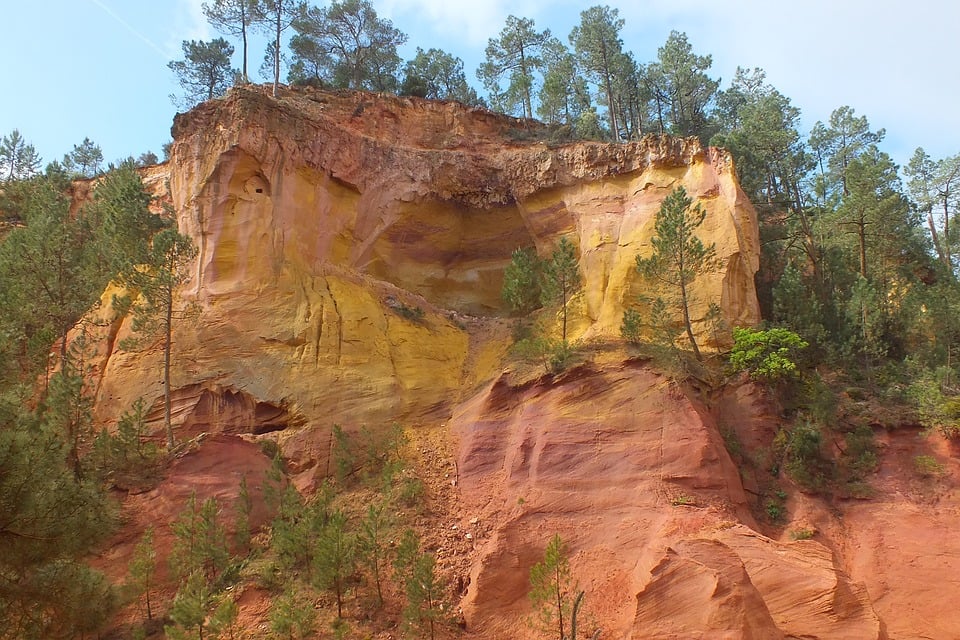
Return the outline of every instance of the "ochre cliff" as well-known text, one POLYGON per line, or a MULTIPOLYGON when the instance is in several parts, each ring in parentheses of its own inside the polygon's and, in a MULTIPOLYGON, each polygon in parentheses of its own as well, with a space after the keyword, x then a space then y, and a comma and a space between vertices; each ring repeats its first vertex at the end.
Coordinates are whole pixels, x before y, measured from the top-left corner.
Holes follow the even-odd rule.
MULTIPOLYGON (((705 242, 715 242, 724 268, 695 281, 693 316, 702 335, 715 336, 702 321, 708 302, 718 302, 729 327, 759 321, 753 278, 759 260, 755 214, 737 185, 728 156, 689 139, 655 138, 624 145, 585 143, 554 146, 509 141, 539 131, 536 125, 449 103, 357 93, 291 92, 278 101, 255 89, 236 89, 224 100, 207 103, 176 119, 166 185, 181 231, 193 237, 200 252, 182 296, 200 312, 176 325, 173 381, 176 421, 199 426, 198 406, 238 402, 276 415, 270 430, 292 425, 307 431, 302 447, 313 447, 335 419, 350 425, 448 415, 463 393, 497 372, 504 344, 484 347, 476 326, 490 323, 481 316, 505 316, 499 297, 504 270, 515 247, 535 246, 545 256, 562 236, 570 236, 578 247, 584 287, 571 306, 574 342, 617 336, 624 306, 633 303, 643 284, 634 267, 636 254, 649 253, 654 217, 663 196, 680 184, 709 212, 702 229, 705 242), (422 309, 419 321, 403 312, 422 309)), ((97 400, 101 417, 115 416, 141 394, 153 402, 161 396, 158 347, 131 352, 108 348, 97 400)), ((129 328, 114 326, 115 338, 123 338, 129 328)))
MULTIPOLYGON (((278 100, 250 87, 177 117, 170 161, 149 175, 151 188, 171 205, 181 231, 191 236, 200 251, 181 293, 183 316, 174 326, 172 388, 175 432, 183 440, 204 432, 222 435, 199 446, 234 452, 252 470, 263 465, 228 436, 244 434, 277 439, 298 486, 307 489, 328 473, 332 430, 401 422, 408 430, 441 435, 448 511, 434 527, 445 532, 437 550, 441 569, 459 586, 467 637, 507 640, 534 636, 525 624, 529 570, 554 532, 565 539, 591 614, 612 638, 885 638, 888 625, 902 632, 917 620, 936 618, 935 630, 956 629, 960 619, 925 602, 914 603, 912 618, 889 623, 912 595, 898 584, 902 573, 883 565, 877 548, 858 548, 874 532, 903 560, 917 561, 916 545, 896 551, 906 525, 879 526, 907 511, 916 525, 924 518, 897 501, 878 515, 856 505, 847 510, 864 527, 852 538, 835 510, 813 501, 793 507, 823 535, 798 542, 755 521, 756 498, 727 453, 719 426, 735 427, 741 440, 763 446, 778 417, 757 405, 750 385, 731 390, 719 400, 662 376, 650 363, 627 357, 618 336, 623 310, 645 291, 634 257, 650 254, 655 213, 670 190, 681 185, 708 212, 700 236, 716 246, 721 269, 694 282, 694 328, 708 346, 730 339, 704 321, 707 304, 718 303, 727 327, 760 321, 753 281, 759 252, 756 216, 739 187, 728 154, 690 140, 654 137, 627 144, 548 144, 543 126, 457 105, 373 94, 285 90, 278 100), (512 368, 507 357, 511 324, 498 294, 513 249, 532 246, 545 256, 564 235, 576 244, 584 287, 570 305, 573 342, 590 356, 560 376, 539 376, 512 368)), ((160 340, 127 351, 119 345, 131 332, 128 320, 111 320, 105 303, 95 371, 98 421, 109 424, 138 397, 146 398, 158 428, 163 393, 160 340)), ((170 479, 136 504, 170 506, 188 481, 170 479)), ((211 496, 230 493, 210 479, 212 464, 199 466, 211 496)), ((946 580, 960 568, 947 552, 936 575, 946 580)))

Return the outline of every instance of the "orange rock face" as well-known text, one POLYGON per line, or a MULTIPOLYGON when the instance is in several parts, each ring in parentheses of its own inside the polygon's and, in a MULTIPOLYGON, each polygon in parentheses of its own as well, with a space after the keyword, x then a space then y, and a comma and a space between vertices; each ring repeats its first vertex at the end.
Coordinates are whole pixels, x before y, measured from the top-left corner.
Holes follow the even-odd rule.
MULTIPOLYGON (((909 637, 918 619, 935 616, 933 596, 911 606, 909 618, 891 622, 919 586, 882 561, 888 548, 906 561, 931 562, 917 545, 901 545, 911 526, 923 524, 927 542, 951 522, 947 514, 930 520, 923 508, 904 521, 904 504, 894 501, 879 512, 853 506, 848 522, 863 523, 863 531, 843 537, 836 517, 820 504, 805 514, 824 533, 813 540, 774 540, 750 513, 756 487, 739 476, 717 427, 721 419, 751 449, 772 439, 776 420, 747 386, 711 401, 662 377, 646 363, 617 358, 579 365, 559 376, 530 380, 503 368, 510 333, 500 295, 504 269, 516 247, 534 247, 545 256, 564 235, 576 244, 584 287, 570 304, 572 341, 579 345, 603 345, 617 339, 622 314, 648 286, 634 269, 636 255, 649 255, 655 215, 665 195, 680 185, 707 211, 701 239, 715 244, 722 269, 697 279, 693 287, 695 331, 708 346, 729 339, 704 319, 709 303, 718 303, 727 326, 756 324, 759 314, 753 283, 759 252, 756 216, 737 184, 728 155, 689 139, 651 138, 628 144, 548 144, 539 125, 450 104, 360 93, 285 92, 278 101, 255 89, 238 89, 177 118, 170 163, 150 170, 150 184, 173 205, 180 227, 200 249, 182 293, 181 308, 192 308, 174 327, 172 387, 175 432, 180 440, 205 432, 217 434, 195 458, 184 458, 157 491, 136 499, 159 520, 170 519, 187 483, 200 476, 209 494, 227 496, 236 478, 217 486, 210 477, 234 472, 210 462, 219 450, 260 474, 267 460, 235 435, 275 432, 299 486, 308 487, 326 472, 334 423, 348 430, 400 421, 406 427, 446 425, 455 442, 460 500, 449 507, 473 547, 461 603, 468 636, 494 640, 531 638, 528 574, 555 532, 567 543, 588 612, 610 638, 859 638, 909 637)), ((131 332, 126 320, 103 325, 96 367, 96 415, 109 423, 141 396, 160 414, 162 349, 158 339, 129 351, 119 345, 131 332)), ((956 618, 940 613, 932 635, 951 638, 956 618)), ((954 570, 955 545, 945 544, 942 565, 954 570)))
POLYGON ((468 624, 484 638, 540 638, 524 626, 529 568, 542 558, 546 542, 556 533, 568 544, 574 575, 586 594, 586 608, 612 638, 886 638, 863 584, 853 583, 823 544, 809 540, 781 543, 757 533, 738 474, 726 452, 713 418, 685 391, 639 363, 597 369, 586 367, 565 372, 559 379, 513 387, 505 375, 459 408, 451 423, 460 439, 459 475, 465 510, 483 521, 500 523, 478 544, 469 593, 462 604, 468 624))
MULTIPOLYGON (((634 267, 636 255, 649 253, 654 217, 664 195, 681 184, 709 212, 702 230, 705 243, 715 242, 724 269, 696 279, 692 312, 697 330, 706 343, 717 335, 704 319, 708 303, 719 303, 728 326, 759 321, 753 278, 759 260, 755 214, 737 185, 728 155, 688 139, 654 138, 621 146, 597 143, 552 145, 511 140, 545 133, 542 126, 452 104, 359 93, 288 92, 278 101, 255 89, 236 89, 224 100, 209 102, 176 119, 167 181, 151 173, 151 185, 166 186, 182 232, 192 236, 200 251, 183 291, 184 302, 199 310, 174 327, 174 422, 189 425, 206 424, 205 407, 240 401, 277 416, 269 430, 306 429, 309 435, 284 433, 307 451, 339 420, 345 427, 446 416, 468 389, 496 374, 505 345, 486 350, 473 332, 477 315, 505 315, 499 292, 512 249, 531 245, 547 255, 561 236, 570 236, 579 248, 584 287, 570 307, 573 340, 616 337, 623 311, 644 287, 634 267)), ((157 342, 132 352, 116 348, 130 327, 112 326, 101 358, 97 410, 108 421, 143 395, 159 414, 161 351, 157 342)), ((263 431, 267 426, 228 426, 230 431, 263 431)))

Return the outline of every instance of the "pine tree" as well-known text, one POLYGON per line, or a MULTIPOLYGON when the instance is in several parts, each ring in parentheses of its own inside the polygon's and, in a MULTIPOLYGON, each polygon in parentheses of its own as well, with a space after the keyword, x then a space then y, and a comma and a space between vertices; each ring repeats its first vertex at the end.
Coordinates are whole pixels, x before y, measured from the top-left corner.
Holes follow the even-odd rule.
POLYGON ((235 507, 234 530, 234 545, 238 552, 241 552, 249 547, 251 538, 250 520, 250 516, 252 509, 252 500, 248 488, 246 478, 246 474, 244 474, 241 479, 235 507))
POLYGON ((192 631, 196 630, 196 639, 203 640, 205 628, 210 609, 214 601, 214 593, 201 569, 197 569, 188 574, 186 578, 182 583, 175 597, 169 613, 170 618, 176 626, 165 626, 165 634, 172 640, 184 640, 194 637, 192 631))
POLYGON ((543 264, 536 254, 535 250, 531 248, 519 249, 513 251, 510 264, 505 268, 501 297, 518 316, 518 324, 522 328, 523 318, 540 306, 542 297, 541 292, 541 284, 543 264))
POLYGON ((37 174, 40 168, 41 160, 34 147, 25 140, 16 128, 8 135, 4 136, 0 142, 0 183, 27 179, 37 174))
POLYGON ((98 174, 103 161, 102 149, 87 137, 78 145, 74 145, 72 151, 63 157, 63 168, 69 174, 83 178, 92 178, 98 174))
POLYGON ((288 584, 288 589, 280 596, 274 600, 269 614, 270 628, 278 636, 287 640, 303 640, 312 636, 315 627, 316 613, 312 603, 308 602, 297 593, 288 584))
POLYGON ((617 9, 598 5, 582 11, 580 24, 574 28, 569 37, 574 47, 577 60, 588 76, 601 90, 602 99, 606 102, 613 140, 620 141, 620 128, 617 118, 617 102, 614 90, 616 74, 621 61, 623 43, 619 36, 620 31, 624 25, 617 9))
POLYGON ((134 550, 134 554, 129 566, 129 583, 133 589, 133 593, 138 599, 143 595, 147 620, 153 620, 153 614, 151 596, 156 565, 156 550, 154 544, 154 527, 149 525, 134 550))
POLYGON ((242 59, 241 78, 243 83, 249 82, 247 62, 248 58, 248 37, 251 26, 262 20, 261 8, 259 0, 213 0, 213 3, 202 3, 202 11, 210 24, 223 33, 241 39, 242 47, 242 59))
POLYGON ((277 97, 283 53, 282 38, 283 32, 291 26, 295 19, 299 17, 305 9, 305 4, 299 0, 261 0, 262 4, 263 21, 259 23, 261 28, 273 38, 268 46, 266 58, 264 64, 270 62, 272 67, 273 97, 277 97))
POLYGON ((164 229, 153 237, 149 254, 149 269, 136 269, 129 276, 131 287, 141 295, 132 305, 134 315, 133 322, 133 331, 148 334, 159 328, 163 336, 164 355, 163 374, 164 398, 164 420, 168 450, 172 450, 175 445, 171 419, 170 365, 171 361, 173 324, 176 318, 174 291, 188 278, 187 267, 198 251, 190 238, 179 233, 174 229, 164 229))
POLYGON ((335 596, 337 604, 337 618, 343 618, 343 604, 348 582, 355 573, 356 553, 356 539, 347 529, 347 520, 342 511, 336 511, 332 515, 315 542, 316 549, 313 565, 313 573, 317 586, 330 592, 335 596))
POLYGON ((637 269, 645 277, 655 279, 675 291, 677 304, 682 312, 685 331, 697 360, 703 360, 693 332, 690 311, 691 295, 689 288, 696 277, 716 270, 715 245, 706 246, 694 234, 706 217, 706 212, 698 205, 694 206, 683 187, 677 187, 663 202, 656 216, 655 235, 651 240, 654 250, 649 258, 636 257, 637 269))
POLYGON ((443 611, 443 586, 435 573, 435 558, 433 554, 426 553, 415 556, 405 587, 407 603, 403 611, 404 622, 406 627, 419 631, 422 638, 427 631, 431 640, 435 639, 436 625, 442 621, 443 611))
POLYGON ((386 510, 386 504, 382 502, 377 504, 370 504, 357 536, 357 546, 358 556, 362 564, 369 570, 372 575, 376 591, 378 605, 382 606, 384 601, 382 588, 383 574, 388 554, 387 537, 391 529, 391 520, 386 510))
POLYGON ((545 303, 559 302, 562 321, 562 346, 567 346, 567 331, 568 303, 573 294, 579 287, 581 281, 575 247, 567 238, 563 236, 549 259, 545 263, 543 268, 542 297, 545 303))
POLYGON ((172 102, 179 107, 188 109, 202 102, 224 95, 232 84, 234 77, 234 71, 231 66, 231 57, 235 48, 222 38, 217 38, 208 42, 191 40, 182 42, 183 60, 170 61, 167 66, 176 74, 179 84, 185 93, 182 97, 171 96, 172 102))
POLYGON ((534 613, 531 623, 538 630, 551 634, 558 640, 567 640, 571 629, 574 599, 577 597, 567 556, 567 549, 557 533, 547 545, 543 561, 536 564, 530 570, 530 588, 529 596, 534 613))
POLYGON ((533 118, 532 100, 535 72, 544 65, 540 55, 543 47, 550 37, 550 30, 536 31, 533 20, 509 15, 497 39, 489 39, 486 51, 486 59, 477 71, 477 75, 489 92, 494 106, 509 114, 519 104, 523 117, 533 118), (503 76, 509 77, 509 84, 506 90, 501 92, 499 82, 503 76))
POLYGON ((229 555, 224 528, 219 521, 219 507, 215 498, 209 498, 198 506, 195 493, 192 493, 185 508, 175 522, 171 525, 176 538, 169 559, 171 569, 175 575, 182 577, 199 571, 211 584, 228 563, 229 555))

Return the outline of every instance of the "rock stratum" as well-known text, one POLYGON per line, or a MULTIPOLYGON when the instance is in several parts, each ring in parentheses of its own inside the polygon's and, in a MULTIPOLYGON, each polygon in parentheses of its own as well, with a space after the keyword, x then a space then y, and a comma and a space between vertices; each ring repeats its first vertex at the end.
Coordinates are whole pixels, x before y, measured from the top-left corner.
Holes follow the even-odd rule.
MULTIPOLYGON (((760 321, 753 279, 760 261, 756 214, 738 185, 729 154, 688 139, 653 137, 626 144, 549 143, 543 126, 449 103, 371 94, 286 90, 277 99, 256 88, 243 88, 177 117, 170 160, 147 177, 200 250, 180 295, 184 316, 173 329, 173 422, 179 439, 214 433, 199 446, 244 452, 243 468, 260 468, 230 436, 276 438, 299 487, 308 490, 329 472, 332 428, 397 423, 439 435, 447 503, 434 527, 455 533, 439 542, 440 566, 457 585, 466 636, 495 640, 537 637, 529 628, 528 575, 553 533, 563 536, 590 612, 611 638, 887 638, 947 637, 960 630, 960 614, 915 595, 924 589, 897 564, 922 561, 929 574, 955 590, 960 563, 957 543, 946 543, 936 562, 924 555, 922 542, 900 545, 901 537, 932 541, 956 513, 956 494, 942 491, 934 508, 926 498, 893 499, 878 512, 859 504, 825 506, 812 500, 790 507, 817 531, 814 540, 797 540, 754 520, 758 498, 725 449, 720 427, 735 429, 743 442, 768 443, 777 419, 750 385, 711 394, 669 380, 647 362, 629 358, 618 344, 621 316, 647 286, 634 269, 636 255, 649 255, 655 215, 665 195, 680 185, 708 212, 700 237, 716 246, 721 269, 695 281, 693 314, 697 333, 706 345, 723 346, 730 337, 705 320, 709 303, 718 304, 726 328, 760 321), (515 247, 534 247, 545 256, 563 236, 576 245, 584 287, 569 305, 572 341, 595 356, 556 376, 534 376, 508 367, 510 323, 499 297, 504 270, 515 247)), ((156 428, 163 408, 160 342, 121 350, 130 322, 121 318, 103 328, 95 369, 97 417, 108 423, 142 396, 152 408, 156 428)), ((213 476, 230 468, 208 450, 199 487, 227 496, 213 476)), ((176 491, 164 498, 164 487, 191 484, 169 479, 136 504, 171 507, 176 491)))

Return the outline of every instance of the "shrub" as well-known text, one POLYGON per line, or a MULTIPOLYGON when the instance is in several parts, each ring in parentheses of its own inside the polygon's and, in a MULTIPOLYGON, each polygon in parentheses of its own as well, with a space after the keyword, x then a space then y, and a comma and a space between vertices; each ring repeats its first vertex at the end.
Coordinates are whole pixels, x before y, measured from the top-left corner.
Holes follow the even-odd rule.
POLYGON ((788 378, 796 377, 798 373, 795 361, 798 354, 810 345, 794 332, 781 328, 774 328, 766 330, 755 330, 748 328, 736 328, 733 333, 735 342, 730 358, 730 365, 734 371, 747 371, 752 379, 773 382, 788 378))
POLYGON ((641 341, 643 324, 639 311, 633 308, 625 309, 620 329, 621 336, 628 342, 632 344, 639 344, 641 341))
POLYGON ((935 457, 928 455, 919 455, 913 458, 913 464, 915 472, 922 478, 930 478, 939 477, 945 474, 945 469, 944 465, 938 462, 935 457))

